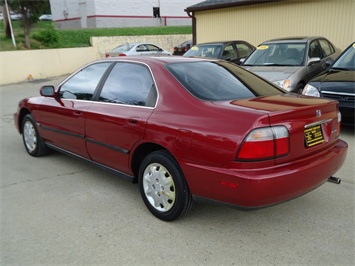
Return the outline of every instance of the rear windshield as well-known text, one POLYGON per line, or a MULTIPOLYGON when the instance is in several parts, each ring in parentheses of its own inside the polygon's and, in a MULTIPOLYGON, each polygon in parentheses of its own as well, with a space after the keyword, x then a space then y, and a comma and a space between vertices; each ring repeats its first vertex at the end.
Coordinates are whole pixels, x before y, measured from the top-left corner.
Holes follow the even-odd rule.
POLYGON ((201 61, 197 62, 172 63, 167 65, 167 68, 178 81, 193 95, 201 100, 216 101, 220 101, 251 98, 276 95, 287 93, 283 89, 279 88, 251 73, 239 67, 232 63, 225 61, 201 61))
POLYGON ((125 44, 119 46, 115 48, 112 52, 126 52, 130 50, 134 45, 132 44, 127 44, 129 43, 125 44))

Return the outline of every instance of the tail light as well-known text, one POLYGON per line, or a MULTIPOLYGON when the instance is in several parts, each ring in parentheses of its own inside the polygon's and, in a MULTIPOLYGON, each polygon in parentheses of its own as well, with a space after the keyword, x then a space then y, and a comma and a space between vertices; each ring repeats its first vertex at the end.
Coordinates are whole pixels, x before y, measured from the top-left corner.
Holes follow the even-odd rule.
POLYGON ((126 54, 122 53, 121 53, 117 56, 126 56, 126 54))
POLYGON ((108 58, 109 56, 109 54, 105 54, 105 57, 108 58))
POLYGON ((338 111, 338 115, 337 124, 338 122, 337 127, 337 132, 336 137, 337 139, 340 135, 341 125, 342 116, 340 111, 338 111))
POLYGON ((289 133, 286 127, 282 126, 273 126, 275 127, 262 128, 258 128, 251 131, 247 136, 241 145, 241 146, 237 155, 237 160, 244 160, 248 161, 257 160, 271 159, 287 155, 289 152, 290 146, 289 133))

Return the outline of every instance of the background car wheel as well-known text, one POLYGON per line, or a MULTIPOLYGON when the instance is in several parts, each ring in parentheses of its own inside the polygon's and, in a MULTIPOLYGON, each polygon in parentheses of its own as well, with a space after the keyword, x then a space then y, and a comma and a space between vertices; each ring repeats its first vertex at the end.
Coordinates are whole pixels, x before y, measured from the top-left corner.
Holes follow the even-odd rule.
POLYGON ((152 214, 158 218, 165 221, 173 221, 183 216, 192 206, 193 199, 181 170, 178 164, 172 156, 167 151, 157 151, 148 155, 141 164, 139 172, 139 186, 141 195, 145 204, 152 214))
POLYGON ((303 89, 305 85, 301 83, 299 84, 298 84, 296 88, 295 93, 300 94, 302 94, 303 89))
POLYGON ((22 134, 24 145, 26 149, 26 150, 31 156, 35 156, 36 157, 44 155, 48 152, 48 148, 45 145, 37 130, 35 123, 31 115, 27 114, 24 118, 22 122, 22 134))

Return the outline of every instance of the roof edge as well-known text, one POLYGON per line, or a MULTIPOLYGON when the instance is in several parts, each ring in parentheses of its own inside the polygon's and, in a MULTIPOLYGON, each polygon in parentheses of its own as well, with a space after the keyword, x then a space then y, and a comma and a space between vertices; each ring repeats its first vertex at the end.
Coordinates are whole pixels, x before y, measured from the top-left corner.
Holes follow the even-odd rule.
POLYGON ((259 4, 277 2, 286 1, 288 0, 246 0, 244 1, 232 2, 226 3, 214 4, 203 6, 193 6, 187 7, 184 11, 188 13, 198 11, 202 11, 213 10, 217 9, 233 7, 242 6, 259 4))

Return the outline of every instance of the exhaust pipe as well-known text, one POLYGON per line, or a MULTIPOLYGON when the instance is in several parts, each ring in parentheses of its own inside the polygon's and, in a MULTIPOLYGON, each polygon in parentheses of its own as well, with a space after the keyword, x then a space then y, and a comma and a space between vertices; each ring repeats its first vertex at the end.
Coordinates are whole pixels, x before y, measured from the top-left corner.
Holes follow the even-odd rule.
POLYGON ((335 184, 340 184, 341 183, 341 179, 336 177, 330 176, 332 177, 329 177, 327 181, 335 184))

